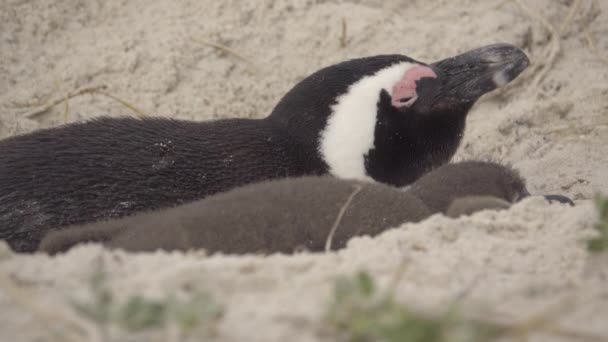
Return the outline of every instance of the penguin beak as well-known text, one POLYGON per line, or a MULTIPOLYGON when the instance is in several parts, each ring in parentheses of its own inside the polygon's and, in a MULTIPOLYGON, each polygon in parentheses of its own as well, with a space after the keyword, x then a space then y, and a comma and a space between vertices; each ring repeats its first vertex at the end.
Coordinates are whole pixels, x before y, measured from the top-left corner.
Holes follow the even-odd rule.
POLYGON ((494 44, 466 52, 460 55, 439 61, 430 65, 437 74, 441 84, 437 100, 441 106, 449 106, 457 104, 472 104, 481 96, 512 81, 529 65, 529 60, 523 51, 509 44, 494 44))

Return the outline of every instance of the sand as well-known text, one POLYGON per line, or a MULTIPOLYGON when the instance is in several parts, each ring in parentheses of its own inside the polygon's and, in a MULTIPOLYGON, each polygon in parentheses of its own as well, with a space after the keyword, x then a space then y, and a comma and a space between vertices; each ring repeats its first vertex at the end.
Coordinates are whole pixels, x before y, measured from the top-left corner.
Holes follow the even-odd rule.
MULTIPOLYGON (((35 341, 58 340, 101 340, 98 330, 70 306, 70 300, 90 296, 87 280, 100 261, 119 300, 138 293, 157 299, 173 292, 208 291, 225 307, 225 313, 206 338, 221 341, 334 341, 322 328, 335 276, 366 269, 383 287, 402 264, 405 272, 394 293, 405 304, 438 311, 459 296, 473 314, 519 322, 562 302, 569 306, 550 322, 553 327, 608 338, 608 294, 606 287, 608 264, 605 257, 589 255, 582 241, 593 234, 594 208, 590 200, 597 191, 608 193, 608 2, 549 0, 528 1, 534 13, 539 13, 558 30, 565 25, 558 41, 539 20, 510 1, 437 0, 385 1, 249 1, 87 0, 43 1, 2 0, 0 10, 0 137, 104 115, 138 115, 133 110, 99 91, 69 98, 68 106, 59 101, 83 89, 105 86, 104 91, 133 105, 144 114, 198 120, 232 117, 264 117, 294 83, 321 67, 352 57, 399 52, 428 63, 488 43, 507 42, 523 47, 534 63, 515 85, 482 98, 469 115, 464 141, 455 159, 489 159, 509 163, 522 172, 533 194, 558 193, 575 198, 578 206, 549 205, 538 199, 529 199, 504 212, 486 212, 455 220, 436 215, 421 223, 405 225, 374 238, 355 238, 344 251, 322 255, 206 256, 202 252, 130 254, 106 251, 95 245, 83 246, 59 257, 13 255, 5 246, 0 247, 0 328, 3 340, 35 341), (550 49, 557 52, 542 81, 536 79, 550 49), (218 43, 233 49, 247 60, 204 43, 218 43), (581 4, 572 20, 566 20, 573 3, 581 4), (59 104, 42 112, 47 103, 59 104)), ((169 340, 177 335, 169 329, 162 329, 150 335, 130 335, 131 340, 169 340)), ((532 335, 532 341, 590 340, 546 333, 532 335)), ((112 331, 114 340, 125 340, 124 331, 112 331)))

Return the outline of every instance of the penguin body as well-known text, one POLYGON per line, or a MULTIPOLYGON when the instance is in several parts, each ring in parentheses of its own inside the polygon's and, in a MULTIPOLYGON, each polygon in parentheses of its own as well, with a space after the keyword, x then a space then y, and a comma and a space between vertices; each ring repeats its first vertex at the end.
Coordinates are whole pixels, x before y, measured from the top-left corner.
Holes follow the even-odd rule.
POLYGON ((442 212, 443 202, 450 203, 479 194, 487 196, 474 202, 474 211, 460 203, 458 209, 463 214, 489 208, 495 210, 497 202, 509 206, 514 199, 522 198, 527 192, 523 181, 515 171, 490 163, 465 162, 443 167, 428 174, 424 186, 433 180, 451 185, 437 188, 443 192, 434 197, 419 198, 411 191, 376 183, 327 177, 310 177, 290 178, 256 183, 173 208, 135 215, 130 217, 68 228, 50 233, 41 244, 41 251, 52 253, 63 252, 79 242, 101 242, 109 248, 121 248, 129 251, 180 250, 203 248, 210 253, 218 252, 239 254, 250 253, 290 253, 301 248, 314 252, 323 251, 340 211, 344 207, 344 214, 336 226, 331 241, 331 249, 343 248, 351 237, 363 235, 375 235, 406 222, 418 222, 435 213, 442 212), (469 174, 482 181, 478 183, 469 182, 469 174), (510 188, 503 188, 502 184, 511 184, 510 188), (440 196, 441 203, 435 203, 440 196), (458 190, 452 191, 454 185, 458 190))
POLYGON ((202 198, 214 193, 265 179, 320 174, 324 168, 318 159, 308 159, 296 150, 290 150, 289 140, 258 120, 227 120, 199 123, 161 119, 113 119, 103 118, 84 123, 72 124, 59 129, 40 130, 25 139, 18 137, 1 142, 0 148, 9 146, 0 155, 1 192, 0 203, 0 234, 8 239, 14 249, 21 251, 32 251, 44 233, 50 228, 120 217, 134 212, 176 205, 202 198))
POLYGON ((401 55, 385 55, 350 60, 320 70, 303 80, 284 96, 268 118, 259 120, 237 119, 206 122, 193 122, 164 119, 123 119, 105 118, 38 131, 0 141, 0 238, 6 239, 16 251, 33 251, 46 231, 66 226, 125 216, 138 212, 175 206, 250 183, 279 178, 329 174, 341 178, 371 180, 398 186, 410 183, 426 172, 449 161, 461 139, 467 112, 479 97, 501 85, 494 81, 497 73, 506 75, 501 80, 514 78, 529 64, 526 56, 518 48, 504 44, 485 47, 429 65, 401 55))

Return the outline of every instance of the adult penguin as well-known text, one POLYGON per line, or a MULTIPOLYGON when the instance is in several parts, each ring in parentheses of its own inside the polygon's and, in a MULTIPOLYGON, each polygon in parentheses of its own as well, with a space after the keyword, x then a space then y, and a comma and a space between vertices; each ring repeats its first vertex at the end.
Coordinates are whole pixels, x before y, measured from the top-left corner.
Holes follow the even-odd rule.
POLYGON ((514 79, 529 63, 522 51, 510 45, 500 44, 487 46, 431 64, 426 64, 402 55, 384 55, 351 60, 321 69, 303 80, 286 94, 266 119, 233 119, 204 122, 181 121, 161 118, 138 119, 126 118, 104 118, 42 130, 0 141, 0 238, 6 239, 16 251, 33 251, 46 231, 53 228, 124 216, 135 212, 173 206, 250 183, 274 178, 329 174, 343 178, 367 179, 398 186, 408 184, 427 171, 448 161, 457 149, 464 130, 466 114, 480 96, 514 79))

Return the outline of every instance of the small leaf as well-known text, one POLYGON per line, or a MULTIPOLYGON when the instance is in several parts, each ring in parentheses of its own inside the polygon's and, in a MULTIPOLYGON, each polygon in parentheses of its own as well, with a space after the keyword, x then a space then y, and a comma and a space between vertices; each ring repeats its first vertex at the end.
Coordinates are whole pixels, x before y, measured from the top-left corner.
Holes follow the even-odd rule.
POLYGON ((608 250, 608 197, 598 193, 595 197, 595 202, 596 208, 598 212, 598 222, 593 226, 598 232, 600 236, 587 240, 587 247, 590 252, 596 253, 608 250))
POLYGON ((608 248, 608 241, 599 238, 595 238, 587 241, 587 247, 589 251, 594 252, 600 252, 608 248))
POLYGON ((171 309, 172 315, 177 323, 185 329, 190 329, 197 325, 200 321, 208 321, 218 319, 223 313, 223 309, 208 293, 198 293, 193 296, 193 298, 185 303, 180 303, 174 299, 171 302, 171 309))
POLYGON ((166 315, 166 304, 146 299, 139 296, 133 296, 128 301, 120 310, 118 316, 118 323, 122 326, 129 330, 139 330, 150 327, 157 326, 164 326, 166 315))
POLYGON ((366 297, 370 297, 374 292, 374 284, 372 279, 369 273, 362 271, 358 273, 357 278, 358 287, 362 294, 366 296, 366 297))

